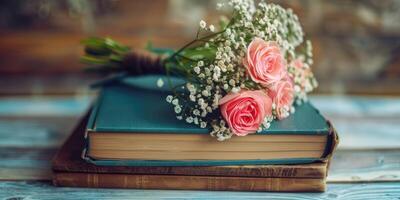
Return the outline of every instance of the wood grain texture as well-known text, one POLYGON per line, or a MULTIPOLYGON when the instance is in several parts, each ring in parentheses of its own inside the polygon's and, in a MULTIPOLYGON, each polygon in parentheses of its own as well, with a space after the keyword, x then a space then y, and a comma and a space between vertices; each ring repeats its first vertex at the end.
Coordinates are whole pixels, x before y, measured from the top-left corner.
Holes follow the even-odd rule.
POLYGON ((8 148, 0 147, 0 180, 48 180, 51 176, 51 164, 50 162, 56 151, 56 149, 52 148, 8 148))
POLYGON ((7 98, 6 97, 0 98, 0 116, 15 117, 33 117, 42 118, 51 116, 62 117, 75 117, 81 115, 90 105, 92 100, 91 96, 85 95, 81 95, 74 98, 56 97, 48 98, 39 96, 30 98, 21 97, 7 98))
POLYGON ((339 145, 339 149, 387 149, 400 148, 400 136, 399 132, 400 128, 400 97, 376 97, 354 96, 323 96, 319 95, 310 97, 313 103, 321 112, 324 116, 332 122, 340 135, 341 141, 339 145))
POLYGON ((48 96, 71 95, 87 95, 93 92, 93 90, 90 90, 88 86, 93 83, 101 77, 95 76, 91 74, 79 72, 77 73, 64 73, 55 75, 49 74, 30 74, 30 76, 26 76, 26 74, 9 74, 5 75, 0 73, 0 85, 3 85, 0 88, 0 96, 19 96, 26 97, 30 95, 36 95, 34 96, 44 95, 48 96))
POLYGON ((347 200, 351 199, 368 200, 387 200, 385 199, 395 200, 400 198, 400 183, 380 183, 358 184, 329 184, 326 193, 284 193, 262 192, 229 192, 207 191, 189 191, 167 190, 111 189, 97 189, 58 187, 53 186, 51 182, 29 181, 4 181, 0 183, 0 199, 10 200, 13 199, 39 199, 44 200, 63 199, 67 200, 86 199, 91 200, 106 199, 274 199, 319 200, 334 199, 347 200))
POLYGON ((72 130, 75 125, 78 118, 77 116, 71 117, 67 116, 67 117, 52 116, 42 117, 44 116, 36 117, 14 117, 9 116, 5 117, 0 117, 0 147, 7 147, 34 148, 32 147, 43 148, 52 147, 54 148, 59 147, 72 130))
POLYGON ((329 172, 327 181, 331 182, 371 182, 394 181, 400 181, 400 149, 394 149, 392 150, 341 150, 337 151, 333 158, 329 172))
MULTIPOLYGON (((348 183, 353 182, 366 182, 389 181, 400 181, 400 150, 367 150, 363 151, 345 150, 339 150, 334 155, 329 171, 327 181, 328 183, 339 182, 344 182, 348 183)), ((51 160, 57 149, 51 148, 24 148, 0 148, 0 176, 0 180, 51 180, 51 160)), ((183 173, 186 171, 184 170, 176 173, 183 173)))

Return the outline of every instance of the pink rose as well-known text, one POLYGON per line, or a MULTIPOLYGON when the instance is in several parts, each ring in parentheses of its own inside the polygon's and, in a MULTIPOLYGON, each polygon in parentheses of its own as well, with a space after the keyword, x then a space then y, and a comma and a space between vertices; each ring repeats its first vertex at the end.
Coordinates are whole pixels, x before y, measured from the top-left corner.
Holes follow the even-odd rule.
POLYGON ((268 95, 264 92, 260 90, 254 91, 247 90, 243 90, 238 93, 231 93, 223 97, 219 102, 220 106, 221 113, 234 135, 244 136, 250 133, 255 133, 259 128, 263 121, 265 117, 272 114, 272 101, 268 95))
POLYGON ((305 67, 304 61, 303 63, 302 59, 301 59, 298 58, 293 61, 292 61, 290 65, 294 67, 295 70, 293 75, 292 73, 291 76, 291 77, 294 82, 300 86, 300 89, 305 89, 306 85, 309 84, 309 79, 313 77, 313 75, 310 67, 305 67))
POLYGON ((248 73, 254 82, 259 83, 266 87, 279 81, 285 76, 286 72, 285 64, 285 60, 281 52, 280 48, 276 42, 267 42, 259 38, 255 38, 249 45, 247 51, 246 57, 243 63, 246 68, 248 73))
POLYGON ((285 78, 278 82, 272 87, 268 89, 268 94, 272 100, 275 105, 276 113, 278 119, 282 119, 286 118, 289 114, 289 111, 292 104, 294 100, 294 85, 292 81, 289 77, 285 77, 285 78))
POLYGON ((291 77, 293 81, 296 76, 302 83, 306 78, 306 70, 304 68, 304 64, 302 60, 298 58, 294 60, 289 64, 295 68, 295 74, 291 74, 291 77))
POLYGON ((295 68, 299 69, 303 69, 304 65, 303 61, 301 60, 303 59, 298 58, 296 59, 295 60, 291 62, 291 66, 292 64, 295 68))

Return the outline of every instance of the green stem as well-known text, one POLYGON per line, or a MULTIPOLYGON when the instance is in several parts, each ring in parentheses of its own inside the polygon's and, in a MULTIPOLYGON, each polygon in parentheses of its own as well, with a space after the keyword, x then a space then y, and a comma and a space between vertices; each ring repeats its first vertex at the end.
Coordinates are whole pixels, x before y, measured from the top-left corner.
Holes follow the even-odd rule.
POLYGON ((201 38, 197 38, 188 43, 182 47, 168 58, 164 61, 166 61, 173 59, 175 57, 187 48, 194 44, 195 43, 201 41, 206 41, 206 40, 218 35, 224 33, 229 26, 228 25, 225 29, 219 32, 214 33, 203 37, 201 38))

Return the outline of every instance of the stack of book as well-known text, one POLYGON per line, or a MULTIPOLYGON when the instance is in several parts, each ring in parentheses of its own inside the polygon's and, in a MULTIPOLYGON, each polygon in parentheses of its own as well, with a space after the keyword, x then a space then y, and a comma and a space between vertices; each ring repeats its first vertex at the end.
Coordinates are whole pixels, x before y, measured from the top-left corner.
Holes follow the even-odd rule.
POLYGON ((54 184, 58 186, 119 188, 165 189, 212 190, 259 191, 299 191, 320 192, 326 190, 326 178, 330 159, 338 141, 337 135, 329 122, 323 118, 311 104, 305 103, 296 107, 296 112, 286 119, 273 122, 268 130, 243 137, 234 137, 229 140, 220 142, 209 136, 207 129, 202 129, 177 120, 165 98, 164 92, 146 86, 148 82, 155 82, 152 78, 145 78, 129 84, 115 82, 104 86, 95 104, 87 116, 81 119, 79 124, 57 154, 53 160, 54 184))

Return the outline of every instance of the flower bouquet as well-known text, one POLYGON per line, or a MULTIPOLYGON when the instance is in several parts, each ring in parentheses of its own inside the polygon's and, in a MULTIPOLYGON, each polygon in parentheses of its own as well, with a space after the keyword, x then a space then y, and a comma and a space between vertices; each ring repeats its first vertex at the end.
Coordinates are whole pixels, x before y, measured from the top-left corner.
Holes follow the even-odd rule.
MULTIPOLYGON (((252 0, 232 0, 225 4, 218 4, 216 8, 229 7, 232 12, 230 18, 223 17, 218 26, 208 24, 201 19, 195 39, 176 51, 160 49, 149 47, 145 53, 135 51, 108 38, 90 38, 83 41, 85 48, 85 55, 81 58, 85 63, 96 64, 93 69, 98 72, 122 74, 126 76, 150 73, 161 73, 182 78, 186 82, 181 85, 173 85, 167 80, 172 92, 166 97, 166 101, 171 104, 171 112, 176 112, 176 118, 203 128, 208 128, 211 135, 221 141, 228 139, 234 136, 244 136, 268 129, 272 121, 284 119, 295 111, 295 105, 307 101, 307 93, 311 92, 317 85, 310 67, 312 63, 312 49, 310 40, 304 41, 304 34, 298 19, 291 9, 285 9, 278 5, 266 3, 262 1, 256 5, 252 0)), ((157 85, 162 86, 165 82, 158 80, 157 85)))

